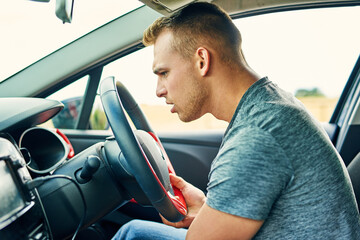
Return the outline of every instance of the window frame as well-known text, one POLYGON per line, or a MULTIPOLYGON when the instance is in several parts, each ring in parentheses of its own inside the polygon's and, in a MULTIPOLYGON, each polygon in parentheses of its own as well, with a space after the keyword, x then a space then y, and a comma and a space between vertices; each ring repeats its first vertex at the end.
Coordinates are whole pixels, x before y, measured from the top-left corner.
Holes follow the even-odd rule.
MULTIPOLYGON (((89 128, 90 121, 90 117, 100 81, 102 76, 101 76, 104 66, 109 64, 132 53, 142 49, 145 47, 140 41, 123 50, 84 69, 78 73, 68 78, 49 88, 34 97, 45 97, 79 79, 84 76, 89 75, 89 79, 83 98, 83 102, 77 123, 75 129, 84 130, 89 128)), ((345 4, 343 3, 324 3, 313 5, 315 4, 304 4, 295 6, 283 7, 275 7, 257 10, 252 10, 240 13, 231 14, 232 19, 235 20, 240 18, 251 17, 272 13, 294 11, 310 9, 314 9, 336 7, 343 7, 356 6, 360 5, 359 1, 351 1, 345 4)), ((329 121, 330 124, 337 124, 341 126, 339 120, 348 99, 351 98, 351 91, 354 86, 354 74, 356 74, 360 67, 359 60, 354 67, 351 75, 345 85, 343 92, 342 92, 331 117, 329 121)))

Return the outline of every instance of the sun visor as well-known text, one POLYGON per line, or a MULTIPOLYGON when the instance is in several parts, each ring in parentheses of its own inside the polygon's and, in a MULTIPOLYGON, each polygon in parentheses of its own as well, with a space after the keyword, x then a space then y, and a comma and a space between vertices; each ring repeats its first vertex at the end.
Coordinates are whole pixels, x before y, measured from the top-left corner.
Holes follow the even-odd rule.
MULTIPOLYGON (((170 15, 184 7, 189 4, 196 1, 197 0, 139 0, 142 2, 146 5, 158 12, 166 16, 170 16, 170 15)), ((207 0, 209 1, 202 1, 205 2, 211 2, 211 0, 207 0)))

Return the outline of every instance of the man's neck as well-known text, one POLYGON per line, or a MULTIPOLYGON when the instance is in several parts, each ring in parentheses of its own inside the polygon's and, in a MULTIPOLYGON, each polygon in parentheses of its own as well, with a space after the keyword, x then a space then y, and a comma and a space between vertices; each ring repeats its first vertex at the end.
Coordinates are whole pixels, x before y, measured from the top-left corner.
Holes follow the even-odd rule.
POLYGON ((210 101, 209 102, 209 112, 213 115, 218 119, 223 120, 230 122, 241 99, 250 86, 260 79, 259 75, 256 74, 252 69, 248 68, 244 68, 241 70, 234 70, 226 71, 226 69, 218 74, 219 77, 214 76, 211 89, 212 92, 210 101))

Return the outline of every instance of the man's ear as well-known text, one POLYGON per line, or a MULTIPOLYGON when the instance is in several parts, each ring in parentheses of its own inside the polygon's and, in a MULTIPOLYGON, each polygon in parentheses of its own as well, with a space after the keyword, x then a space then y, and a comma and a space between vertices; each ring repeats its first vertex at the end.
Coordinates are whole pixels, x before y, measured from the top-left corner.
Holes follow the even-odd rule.
POLYGON ((210 68, 210 53, 207 49, 203 47, 199 47, 196 51, 196 66, 202 76, 206 76, 210 68))

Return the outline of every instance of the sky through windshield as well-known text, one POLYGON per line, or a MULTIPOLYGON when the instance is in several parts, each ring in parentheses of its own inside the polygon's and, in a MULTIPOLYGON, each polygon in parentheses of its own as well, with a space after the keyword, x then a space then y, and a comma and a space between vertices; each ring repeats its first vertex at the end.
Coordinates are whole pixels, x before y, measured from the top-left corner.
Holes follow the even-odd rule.
POLYGON ((133 0, 75 0, 74 5, 73 20, 71 24, 64 24, 55 16, 55 0, 51 0, 49 3, 37 2, 26 0, 12 0, 4 2, 0 9, 0 33, 1 37, 0 50, 0 82, 20 70, 43 57, 94 29, 142 5, 141 1, 133 0))

